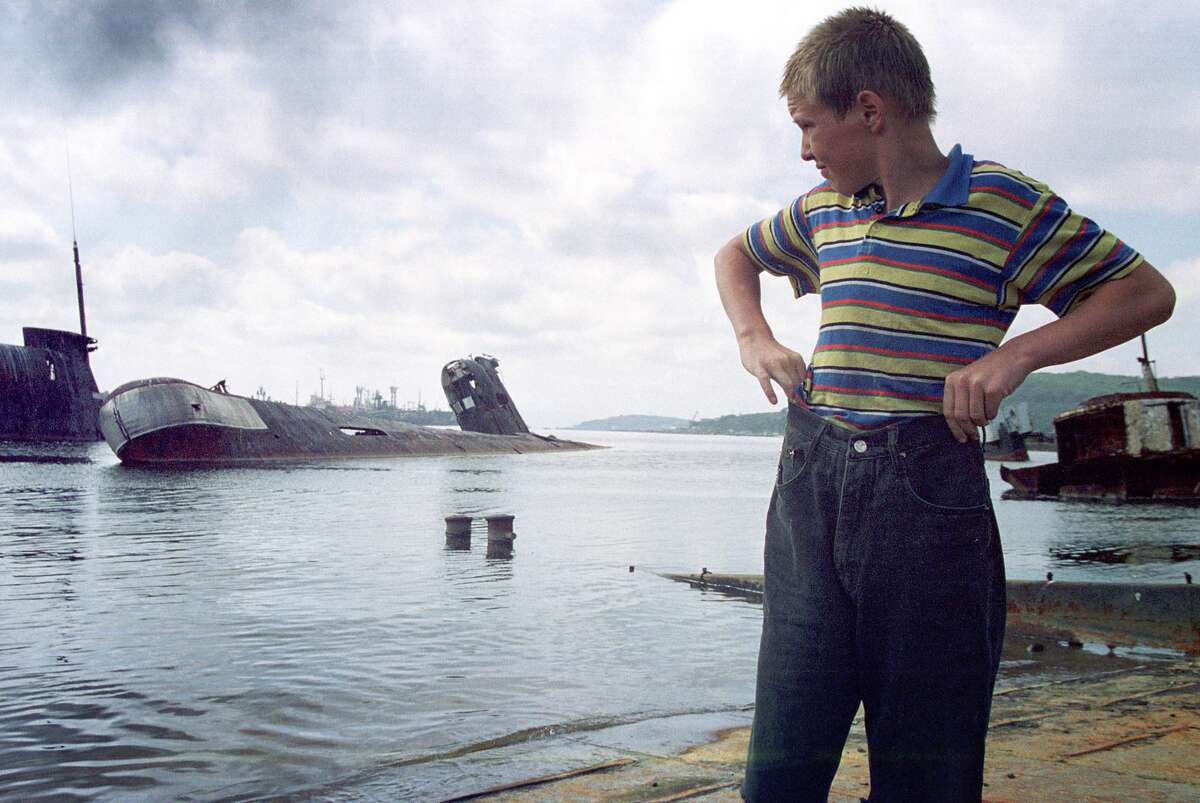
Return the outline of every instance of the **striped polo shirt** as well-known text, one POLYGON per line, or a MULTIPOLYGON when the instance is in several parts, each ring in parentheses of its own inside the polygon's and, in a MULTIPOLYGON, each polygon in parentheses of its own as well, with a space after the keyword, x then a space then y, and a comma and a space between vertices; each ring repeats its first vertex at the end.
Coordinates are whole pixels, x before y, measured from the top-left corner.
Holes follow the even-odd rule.
POLYGON ((842 195, 824 182, 775 215, 748 228, 742 246, 759 267, 790 280, 797 297, 820 290, 822 311, 819 335, 804 384, 793 391, 792 400, 853 429, 876 428, 910 417, 941 413, 945 376, 997 348, 1022 303, 1040 303, 1060 316, 1068 312, 1102 282, 1127 275, 1143 262, 1139 254, 1089 219, 1074 212, 1045 185, 994 162, 978 161, 955 145, 943 178, 924 198, 888 211, 878 190, 872 186, 853 196, 842 195))

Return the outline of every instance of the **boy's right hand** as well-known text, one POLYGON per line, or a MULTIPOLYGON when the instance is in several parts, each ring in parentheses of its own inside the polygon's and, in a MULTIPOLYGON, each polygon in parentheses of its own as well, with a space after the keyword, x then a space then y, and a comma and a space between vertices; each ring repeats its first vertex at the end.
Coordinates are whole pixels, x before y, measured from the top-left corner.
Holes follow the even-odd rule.
POLYGON ((790 395, 794 389, 803 383, 806 371, 806 363, 800 354, 785 347, 769 334, 757 334, 739 338, 738 342, 741 361, 746 370, 758 379, 765 395, 771 404, 775 404, 779 401, 771 381, 779 384, 785 395, 790 395))

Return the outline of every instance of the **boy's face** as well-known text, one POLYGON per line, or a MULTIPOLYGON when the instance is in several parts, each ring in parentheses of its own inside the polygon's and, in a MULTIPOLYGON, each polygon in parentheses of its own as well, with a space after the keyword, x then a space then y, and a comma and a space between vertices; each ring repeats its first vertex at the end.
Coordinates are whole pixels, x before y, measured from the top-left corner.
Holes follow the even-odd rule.
POLYGON ((822 104, 790 96, 787 103, 789 113, 802 133, 802 159, 812 161, 837 192, 848 195, 858 192, 878 179, 878 171, 875 159, 873 138, 857 104, 843 117, 839 118, 835 112, 822 104))

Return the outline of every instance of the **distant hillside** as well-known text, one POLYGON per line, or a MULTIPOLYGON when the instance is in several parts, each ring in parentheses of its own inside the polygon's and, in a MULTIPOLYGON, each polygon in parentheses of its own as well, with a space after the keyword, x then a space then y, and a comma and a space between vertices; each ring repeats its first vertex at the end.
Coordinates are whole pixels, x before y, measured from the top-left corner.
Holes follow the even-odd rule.
POLYGON ((585 421, 576 425, 571 429, 599 431, 631 431, 635 432, 658 431, 673 431, 686 429, 691 422, 687 419, 660 416, 642 415, 622 415, 613 417, 585 421))
MULTIPOLYGON (((1051 432, 1053 418, 1060 413, 1077 406, 1088 398, 1112 393, 1137 392, 1143 389, 1140 377, 1102 374, 1082 371, 1061 373, 1036 373, 1030 376, 1016 392, 1005 400, 1005 404, 1027 403, 1034 428, 1045 433, 1051 432)), ((1200 375, 1159 379, 1160 390, 1183 391, 1200 396, 1200 375)))
MULTIPOLYGON (((1027 403, 1035 430, 1047 433, 1053 432, 1052 420, 1056 415, 1077 406, 1088 398, 1112 393, 1135 392, 1142 389, 1140 377, 1078 371, 1061 373, 1042 372, 1031 375, 1016 392, 1005 400, 1004 405, 1027 403)), ((721 416, 716 418, 702 419, 678 431, 700 434, 781 435, 785 425, 785 410, 771 412, 721 416)), ((1188 392, 1200 397, 1200 375, 1159 379, 1160 390, 1188 392)))
POLYGON ((772 412, 722 416, 693 422, 684 431, 693 434, 765 435, 778 435, 784 432, 786 409, 772 412))

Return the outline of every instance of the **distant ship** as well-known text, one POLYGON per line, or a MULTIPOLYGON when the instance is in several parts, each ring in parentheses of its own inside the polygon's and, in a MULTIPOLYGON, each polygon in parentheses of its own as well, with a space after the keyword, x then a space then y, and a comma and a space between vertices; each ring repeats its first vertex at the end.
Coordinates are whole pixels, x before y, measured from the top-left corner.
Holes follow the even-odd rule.
POLYGON ((295 460, 429 455, 543 452, 600 448, 590 444, 530 433, 497 374, 498 361, 487 355, 452 361, 442 369, 442 383, 448 400, 459 421, 460 430, 436 428, 344 414, 332 408, 303 407, 227 393, 223 382, 209 388, 171 377, 133 381, 114 389, 100 411, 100 425, 105 439, 121 461, 134 464, 237 464, 295 460))
POLYGON ((1054 421, 1059 462, 1020 468, 1000 467, 1001 477, 1012 486, 1003 497, 1022 499, 1049 498, 1115 501, 1176 501, 1200 504, 1200 401, 1189 393, 1160 391, 1142 336, 1143 356, 1140 360, 1145 387, 1144 392, 1111 394, 1089 399, 1077 408, 1061 413, 1054 421))
POLYGON ((1017 405, 1007 407, 997 419, 988 423, 984 429, 983 448, 985 459, 1010 462, 1027 462, 1029 458, 1025 438, 1032 430, 1027 403, 1022 402, 1017 405))
POLYGON ((91 369, 89 355, 96 347, 96 340, 87 336, 82 277, 78 246, 75 242, 74 253, 80 326, 80 332, 28 327, 23 328, 24 346, 0 344, 0 441, 50 442, 55 441, 95 441, 101 438, 97 415, 103 400, 91 369))

